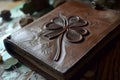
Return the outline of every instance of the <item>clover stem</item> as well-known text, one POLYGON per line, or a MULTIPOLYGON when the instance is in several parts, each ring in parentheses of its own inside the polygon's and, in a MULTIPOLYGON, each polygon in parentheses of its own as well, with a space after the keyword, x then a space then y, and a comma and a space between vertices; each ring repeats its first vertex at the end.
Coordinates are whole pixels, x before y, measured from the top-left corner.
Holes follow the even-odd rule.
POLYGON ((54 61, 58 61, 60 59, 62 48, 62 43, 63 35, 65 34, 62 34, 58 37, 57 42, 57 49, 54 59, 54 61))

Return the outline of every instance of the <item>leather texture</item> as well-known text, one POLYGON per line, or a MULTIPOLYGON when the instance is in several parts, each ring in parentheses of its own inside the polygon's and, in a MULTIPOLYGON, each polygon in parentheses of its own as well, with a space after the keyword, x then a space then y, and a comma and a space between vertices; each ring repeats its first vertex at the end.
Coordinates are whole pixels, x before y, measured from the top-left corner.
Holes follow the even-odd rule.
MULTIPOLYGON (((118 28, 119 23, 120 24, 120 12, 119 11, 114 11, 114 10, 103 10, 103 11, 96 10, 90 7, 90 6, 82 3, 78 3, 78 2, 67 2, 64 4, 42 17, 11 35, 10 39, 7 40, 12 43, 12 45, 16 45, 17 47, 15 50, 18 50, 17 52, 25 58, 25 56, 28 57, 28 55, 34 57, 34 58, 29 58, 32 60, 31 62, 34 61, 35 58, 38 61, 35 63, 38 66, 37 64, 43 64, 41 65, 42 68, 41 69, 43 70, 43 73, 46 69, 51 70, 52 69, 53 71, 48 71, 48 74, 56 78, 58 78, 52 75, 51 73, 59 73, 60 75, 56 74, 57 76, 61 76, 62 73, 62 77, 65 76, 70 77, 70 75, 74 74, 77 71, 77 67, 78 69, 84 66, 83 65, 91 59, 97 53, 98 50, 100 50, 104 45, 111 40, 111 37, 108 36, 113 35, 114 36, 114 33, 112 34, 112 31, 113 31, 118 28), (83 20, 86 20, 88 22, 88 25, 84 27, 86 29, 89 31, 89 34, 87 36, 84 36, 84 40, 80 42, 72 43, 66 40, 65 36, 63 35, 63 38, 61 42, 62 46, 60 47, 61 48, 61 54, 60 57, 58 61, 54 61, 54 58, 58 49, 60 44, 59 44, 59 40, 58 40, 60 36, 54 39, 50 40, 44 37, 44 34, 49 32, 45 29, 45 25, 48 24, 52 19, 59 16, 60 11, 62 14, 66 16, 66 18, 69 18, 70 16, 78 16, 81 17, 83 20), (26 53, 22 55, 22 53, 19 52, 19 50, 24 50, 26 53), (42 69, 43 67, 47 66, 47 68, 46 69, 42 69), (77 64, 80 62, 80 64, 76 67, 77 64), (75 68, 69 72, 70 69, 75 68), (81 62, 82 60, 83 62, 81 62), (87 56, 87 58, 86 57, 87 56)), ((25 61, 22 61, 22 59, 20 59, 23 63, 27 64, 25 61)), ((59 78, 58 79, 62 80, 63 78, 59 78)), ((82 29, 83 27, 81 27, 82 29)))

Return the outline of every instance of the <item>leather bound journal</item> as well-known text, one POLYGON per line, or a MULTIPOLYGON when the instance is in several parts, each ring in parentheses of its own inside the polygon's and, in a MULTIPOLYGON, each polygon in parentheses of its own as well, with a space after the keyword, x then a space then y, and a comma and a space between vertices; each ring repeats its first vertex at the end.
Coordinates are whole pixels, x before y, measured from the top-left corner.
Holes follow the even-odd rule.
POLYGON ((99 50, 100 50, 110 41, 117 35, 119 34, 120 30, 120 25, 119 27, 120 21, 120 13, 119 11, 111 10, 96 10, 85 4, 76 2, 67 2, 52 11, 30 24, 14 33, 8 37, 4 40, 5 46, 8 52, 22 62, 37 72, 44 75, 47 79, 67 80, 69 79, 81 69, 84 68, 85 64, 95 56, 99 50))

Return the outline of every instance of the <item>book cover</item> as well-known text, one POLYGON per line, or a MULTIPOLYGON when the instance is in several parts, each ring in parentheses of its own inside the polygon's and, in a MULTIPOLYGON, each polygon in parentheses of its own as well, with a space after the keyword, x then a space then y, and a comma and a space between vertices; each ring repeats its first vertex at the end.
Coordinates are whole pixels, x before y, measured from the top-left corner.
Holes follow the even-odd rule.
POLYGON ((69 79, 76 73, 85 66, 86 63, 94 57, 97 53, 100 50, 120 32, 120 26, 119 28, 120 20, 120 13, 119 11, 109 10, 96 10, 92 8, 88 5, 83 3, 73 2, 67 2, 62 5, 58 7, 44 16, 43 16, 37 20, 23 28, 14 33, 4 40, 5 45, 8 52, 22 62, 28 66, 32 69, 48 78, 48 79, 67 80, 69 79))

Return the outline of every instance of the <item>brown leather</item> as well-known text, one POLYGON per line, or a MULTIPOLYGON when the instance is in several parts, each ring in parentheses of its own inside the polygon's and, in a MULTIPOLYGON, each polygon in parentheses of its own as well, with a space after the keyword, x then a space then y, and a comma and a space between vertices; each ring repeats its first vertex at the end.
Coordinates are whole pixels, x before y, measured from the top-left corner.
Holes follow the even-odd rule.
POLYGON ((44 16, 25 27, 18 31, 12 34, 9 38, 5 40, 5 44, 7 49, 10 53, 12 55, 19 59, 22 62, 27 65, 34 70, 35 70, 40 73, 43 72, 44 72, 45 76, 49 76, 59 80, 67 80, 86 64, 94 55, 110 41, 118 34, 120 29, 118 25, 120 24, 120 12, 118 11, 108 10, 100 11, 92 9, 91 7, 85 4, 76 2, 66 2, 66 3, 57 8, 44 16), (71 16, 78 16, 87 21, 88 23, 88 25, 80 28, 82 28, 88 29, 89 33, 87 36, 83 36, 84 40, 80 41, 82 42, 72 43, 66 40, 65 36, 63 34, 62 44, 63 45, 59 48, 59 40, 57 40, 61 37, 59 35, 57 38, 50 40, 44 37, 43 35, 49 32, 45 29, 45 25, 47 24, 53 19, 58 16, 60 12, 65 16, 68 18, 71 16), (61 52, 59 60, 55 61, 54 58, 58 49, 58 48, 61 49, 61 52))
POLYGON ((119 51, 120 45, 120 35, 118 36, 114 39, 106 46, 100 51, 99 50, 100 55, 97 55, 93 61, 92 59, 92 63, 93 64, 89 63, 91 65, 87 66, 89 68, 84 70, 86 70, 81 76, 78 74, 77 80, 119 80, 120 78, 119 73, 120 75, 120 62, 119 64, 120 56, 120 49, 119 51))

